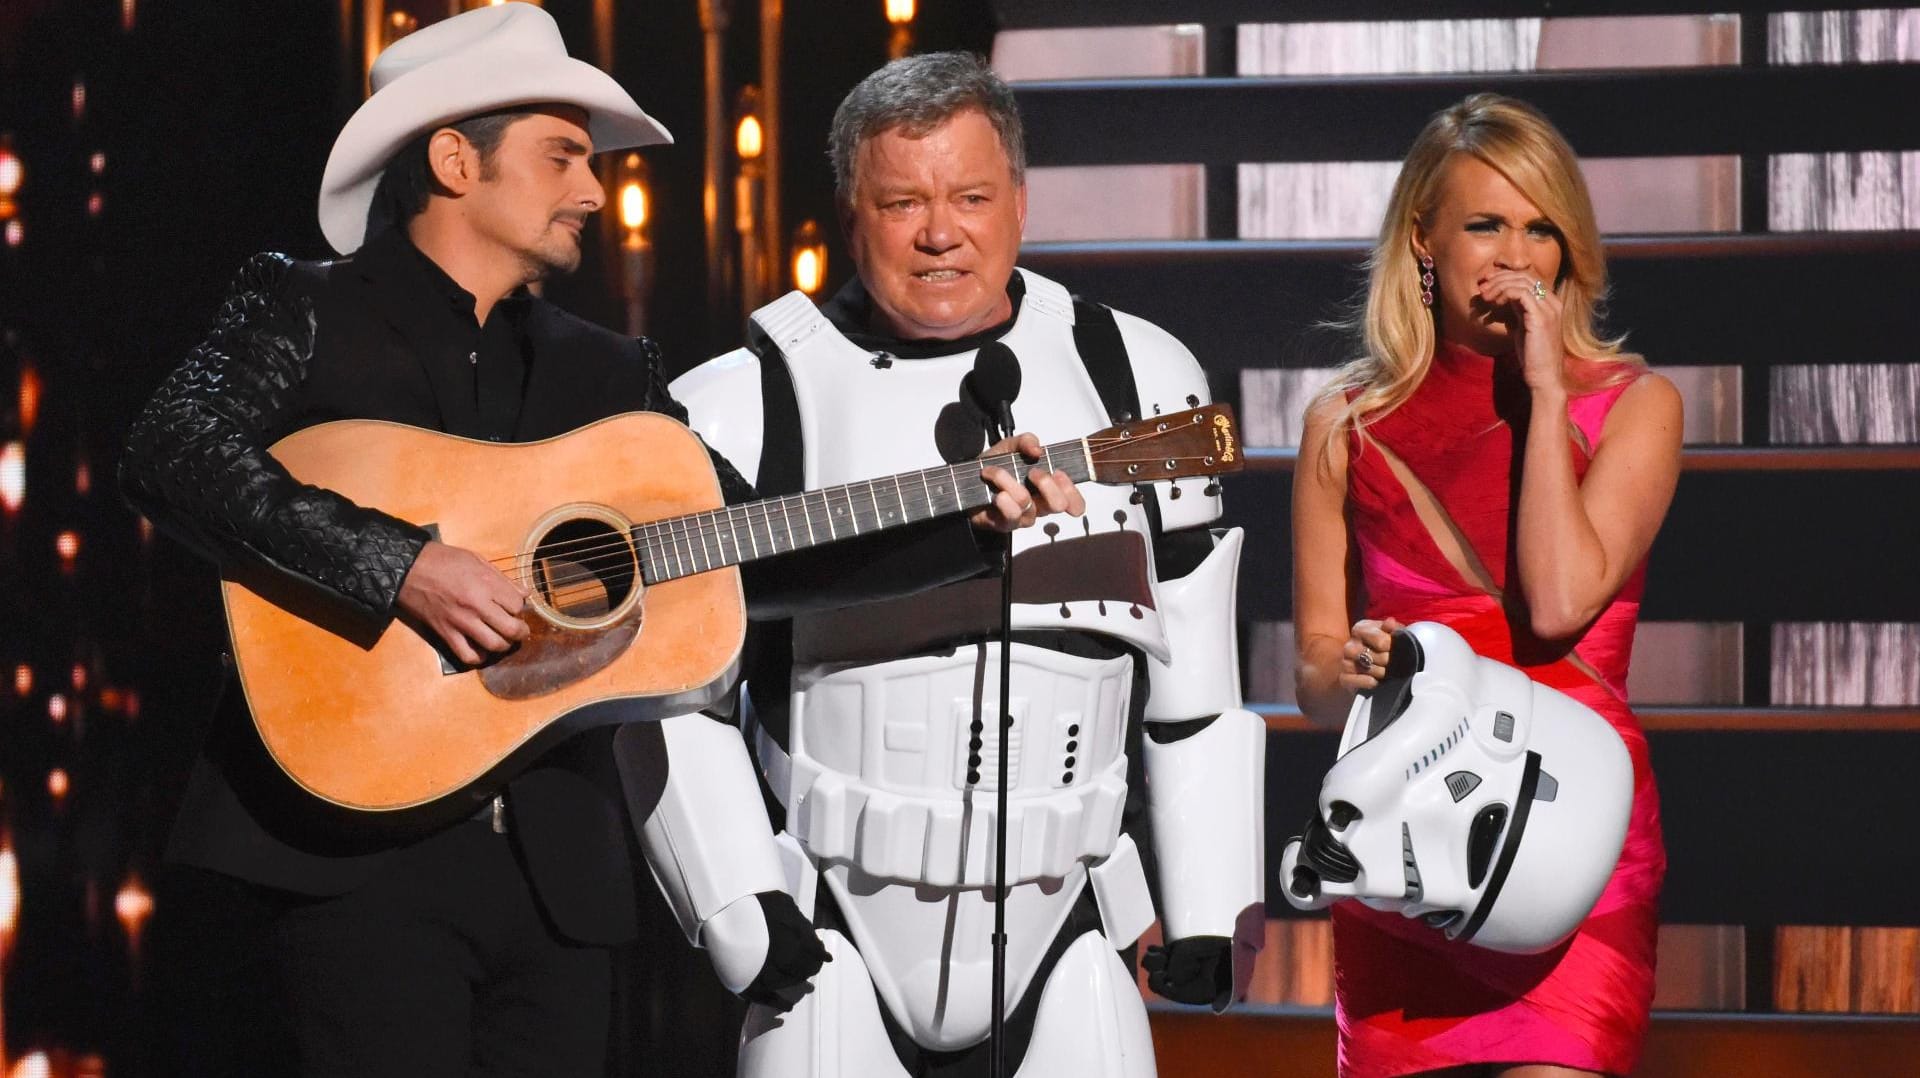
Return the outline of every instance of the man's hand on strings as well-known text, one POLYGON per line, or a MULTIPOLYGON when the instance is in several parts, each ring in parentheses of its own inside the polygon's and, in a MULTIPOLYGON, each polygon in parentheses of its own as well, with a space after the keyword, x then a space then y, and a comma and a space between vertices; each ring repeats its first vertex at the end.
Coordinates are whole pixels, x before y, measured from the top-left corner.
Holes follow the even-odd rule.
POLYGON ((471 551, 430 540, 422 549, 403 582, 396 604, 410 620, 436 634, 459 661, 471 667, 481 664, 488 655, 506 652, 532 631, 522 618, 529 592, 509 580, 499 569, 471 551))
MULTIPOLYGON (((976 528, 1008 533, 1033 524, 1038 517, 1061 512, 1080 517, 1085 511, 1085 500, 1070 477, 1061 472, 1037 468, 1029 472, 1026 484, 1020 483, 1009 470, 996 466, 982 467, 981 477, 994 491, 993 500, 988 506, 971 514, 969 519, 976 528)), ((1024 433, 1003 440, 989 447, 984 456, 989 458, 1018 451, 1030 460, 1039 461, 1045 453, 1036 435, 1024 433)))

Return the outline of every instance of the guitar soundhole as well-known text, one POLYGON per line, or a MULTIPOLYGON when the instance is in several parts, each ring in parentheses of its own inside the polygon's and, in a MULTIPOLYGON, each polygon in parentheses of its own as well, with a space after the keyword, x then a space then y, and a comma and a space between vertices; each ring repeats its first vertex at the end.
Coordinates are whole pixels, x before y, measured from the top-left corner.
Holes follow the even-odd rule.
POLYGON ((622 607, 638 583, 638 559, 625 531, 599 519, 577 518, 563 521, 547 532, 535 549, 530 583, 541 602, 563 618, 594 621, 622 607))

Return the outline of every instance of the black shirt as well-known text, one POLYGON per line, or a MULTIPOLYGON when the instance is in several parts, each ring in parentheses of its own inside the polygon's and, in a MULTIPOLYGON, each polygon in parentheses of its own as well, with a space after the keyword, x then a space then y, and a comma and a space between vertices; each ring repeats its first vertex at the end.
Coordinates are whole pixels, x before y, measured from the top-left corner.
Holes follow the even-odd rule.
POLYGON ((499 442, 517 440, 532 358, 526 323, 532 297, 523 288, 495 303, 483 325, 476 319, 476 299, 411 242, 403 229, 393 228, 371 239, 354 258, 380 277, 397 302, 392 306, 409 312, 408 337, 421 349, 420 360, 436 370, 436 383, 471 386, 465 400, 441 402, 448 410, 445 429, 452 434, 499 442))

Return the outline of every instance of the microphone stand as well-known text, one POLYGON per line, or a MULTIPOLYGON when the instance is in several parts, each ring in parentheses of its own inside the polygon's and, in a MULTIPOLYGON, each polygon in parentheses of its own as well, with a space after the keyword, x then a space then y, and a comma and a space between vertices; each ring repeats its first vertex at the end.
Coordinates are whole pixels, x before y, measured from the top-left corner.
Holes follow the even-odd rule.
MULTIPOLYGON (((997 763, 995 833, 995 871, 992 896, 994 916, 991 977, 992 1001, 989 1037, 989 1073, 992 1078, 1008 1078, 1004 1050, 1004 1013, 1007 940, 1005 923, 1008 819, 1009 741, 1012 726, 1010 689, 1013 579, 1013 534, 1006 534, 1001 554, 1001 581, 999 649, 999 704, 1000 724, 997 745, 997 763)), ((994 441, 1010 437, 1014 431, 1009 402, 997 402, 996 414, 987 421, 990 428, 997 428, 994 441)))

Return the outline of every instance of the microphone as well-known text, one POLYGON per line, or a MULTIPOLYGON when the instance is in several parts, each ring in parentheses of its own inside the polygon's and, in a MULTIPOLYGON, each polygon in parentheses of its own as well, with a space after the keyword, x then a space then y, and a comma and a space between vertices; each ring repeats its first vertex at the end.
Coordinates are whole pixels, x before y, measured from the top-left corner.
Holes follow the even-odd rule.
POLYGON ((1018 396, 1022 380, 1019 362, 1013 351, 1003 343, 996 341, 984 345, 978 350, 973 370, 962 379, 962 391, 988 420, 990 426, 998 427, 995 439, 1009 437, 1015 431, 1010 402, 1018 396))

